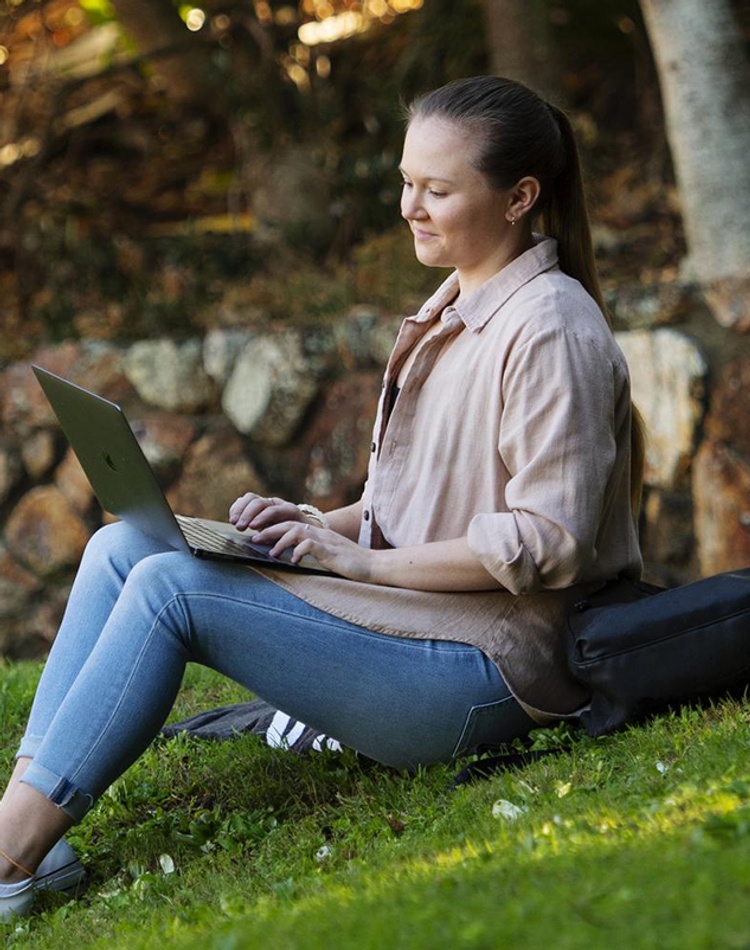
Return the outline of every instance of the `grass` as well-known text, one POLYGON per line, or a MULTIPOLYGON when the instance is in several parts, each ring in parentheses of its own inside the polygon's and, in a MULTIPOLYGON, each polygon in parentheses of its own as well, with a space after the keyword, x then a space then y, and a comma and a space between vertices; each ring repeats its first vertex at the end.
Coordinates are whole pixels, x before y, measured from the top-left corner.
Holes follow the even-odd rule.
MULTIPOLYGON (((265 946, 284 948, 511 948, 523 950, 750 948, 750 739, 748 706, 733 699, 705 708, 687 708, 605 739, 594 740, 564 728, 536 733, 537 746, 559 745, 560 753, 456 791, 448 787, 456 766, 430 769, 412 776, 361 764, 353 754, 318 753, 305 758, 269 749, 252 736, 228 743, 208 743, 193 739, 158 740, 69 836, 89 869, 90 889, 76 902, 45 894, 37 916, 0 930, 10 948, 149 950, 156 947, 232 950, 265 946)), ((35 664, 0 665, 1 774, 7 773, 38 674, 35 664)), ((245 698, 240 688, 203 669, 191 669, 174 715, 245 698)))

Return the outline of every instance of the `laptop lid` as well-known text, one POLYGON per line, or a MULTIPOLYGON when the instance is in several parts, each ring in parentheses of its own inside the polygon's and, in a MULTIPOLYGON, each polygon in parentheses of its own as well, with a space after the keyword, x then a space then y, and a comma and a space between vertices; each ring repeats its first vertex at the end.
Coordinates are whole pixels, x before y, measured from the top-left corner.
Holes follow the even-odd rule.
POLYGON ((159 484, 123 412, 119 406, 38 366, 31 367, 57 416, 64 433, 77 456, 102 508, 120 517, 148 535, 163 541, 178 550, 188 551, 189 547, 159 484))
POLYGON ((177 549, 202 557, 234 560, 307 573, 333 575, 307 554, 297 563, 291 563, 291 551, 285 551, 278 557, 270 557, 270 545, 254 544, 245 534, 238 532, 228 523, 178 516, 172 510, 121 408, 116 404, 38 366, 31 366, 88 478, 102 507, 149 535, 177 549))

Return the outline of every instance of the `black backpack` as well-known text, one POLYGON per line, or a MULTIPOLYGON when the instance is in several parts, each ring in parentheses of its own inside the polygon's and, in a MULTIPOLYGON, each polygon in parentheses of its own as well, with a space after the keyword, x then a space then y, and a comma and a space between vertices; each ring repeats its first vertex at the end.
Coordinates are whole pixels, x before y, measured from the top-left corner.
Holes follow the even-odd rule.
POLYGON ((591 691, 591 703, 579 716, 589 734, 596 737, 616 730, 625 724, 674 705, 748 687, 750 683, 750 568, 718 574, 686 585, 667 590, 623 579, 615 581, 576 605, 568 618, 568 661, 572 675, 591 691))
MULTIPOLYGON (((587 706, 569 719, 581 722, 592 737, 609 734, 636 720, 681 704, 746 689, 750 684, 750 568, 715 575, 671 590, 628 579, 617 579, 575 605, 567 620, 567 649, 569 669, 575 678, 589 690, 591 698, 587 706)), ((528 750, 483 758, 471 763, 454 777, 452 785, 460 786, 505 769, 521 766, 560 749, 528 750)))

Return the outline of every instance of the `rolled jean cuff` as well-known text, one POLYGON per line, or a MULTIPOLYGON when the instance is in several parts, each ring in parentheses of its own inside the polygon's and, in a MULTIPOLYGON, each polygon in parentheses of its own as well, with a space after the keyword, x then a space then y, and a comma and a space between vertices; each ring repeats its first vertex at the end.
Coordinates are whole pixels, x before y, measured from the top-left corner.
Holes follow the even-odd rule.
POLYGON ((36 762, 32 761, 23 774, 20 781, 34 788, 65 813, 76 823, 82 819, 94 804, 94 797, 75 786, 66 779, 57 775, 36 762))
POLYGON ((34 759, 44 737, 42 736, 25 735, 22 739, 18 750, 15 757, 17 759, 24 757, 34 759))

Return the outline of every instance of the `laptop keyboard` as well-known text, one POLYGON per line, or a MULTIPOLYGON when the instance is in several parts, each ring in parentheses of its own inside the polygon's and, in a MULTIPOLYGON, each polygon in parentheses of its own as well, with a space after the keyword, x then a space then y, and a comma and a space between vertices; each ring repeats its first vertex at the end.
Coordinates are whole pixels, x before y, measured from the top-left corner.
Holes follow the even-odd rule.
POLYGON ((247 555, 251 553, 255 556, 266 559, 271 563, 275 563, 278 559, 268 556, 270 545, 258 545, 248 541, 236 541, 227 537, 199 519, 176 515, 177 520, 189 545, 195 548, 218 554, 228 554, 247 555))

